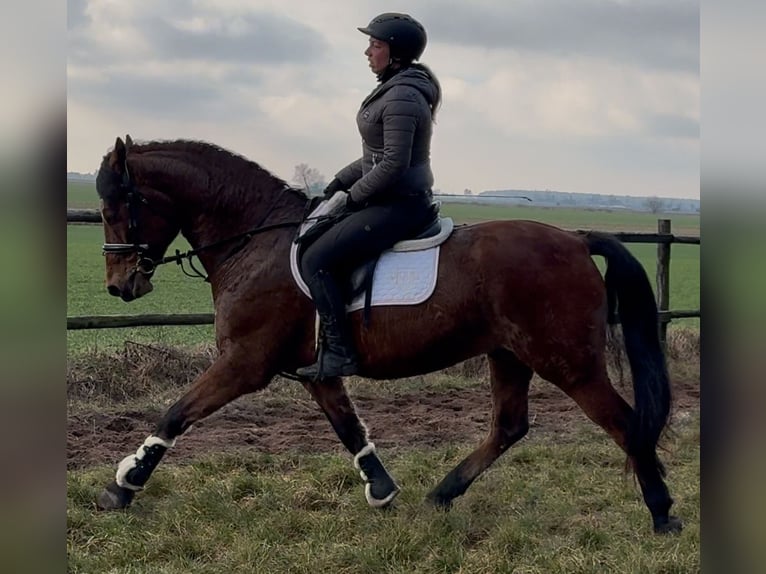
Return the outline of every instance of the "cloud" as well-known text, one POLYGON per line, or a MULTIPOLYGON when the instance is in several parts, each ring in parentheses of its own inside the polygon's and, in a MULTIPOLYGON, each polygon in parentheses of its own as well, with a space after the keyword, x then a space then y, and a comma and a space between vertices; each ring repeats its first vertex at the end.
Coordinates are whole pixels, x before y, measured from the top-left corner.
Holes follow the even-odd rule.
MULTIPOLYGON (((691 0, 518 0, 433 1, 413 0, 405 8, 426 25, 430 41, 424 59, 440 77, 445 97, 434 133, 432 159, 438 186, 444 191, 513 187, 656 194, 659 188, 669 195, 698 196, 699 116, 699 6, 691 0)), ((129 132, 140 138, 172 139, 186 137, 210 141, 252 158, 287 178, 297 163, 306 163, 328 176, 359 155, 361 145, 354 118, 360 102, 376 85, 362 54, 367 39, 354 28, 383 10, 371 0, 333 0, 323 3, 300 0, 181 0, 169 4, 148 0, 70 0, 68 61, 70 169, 89 169, 117 133, 129 132)))
POLYGON ((244 9, 235 11, 222 11, 213 6, 207 8, 189 0, 174 1, 171 11, 154 3, 136 2, 127 6, 90 0, 76 0, 69 10, 69 61, 73 64, 113 64, 120 61, 141 60, 146 58, 161 59, 219 61, 274 65, 289 63, 308 63, 320 58, 328 47, 321 34, 308 26, 288 16, 263 10, 244 9))
MULTIPOLYGON (((630 69, 610 61, 583 59, 562 59, 550 54, 528 54, 494 52, 484 55, 481 69, 484 75, 465 73, 463 68, 449 69, 453 73, 443 78, 445 93, 443 118, 447 122, 454 109, 506 137, 564 137, 601 138, 630 134, 641 138, 651 131, 652 135, 679 137, 681 126, 678 119, 672 134, 668 123, 671 118, 690 118, 693 123, 699 112, 699 80, 690 75, 663 70, 630 69)), ((440 61, 439 69, 458 58, 459 49, 453 48, 440 61)), ((480 55, 480 49, 470 47, 468 56, 463 55, 463 61, 476 60, 480 55)), ((685 136, 692 137, 692 130, 686 126, 685 136)))
POLYGON ((146 32, 154 44, 156 56, 162 57, 233 61, 268 64, 297 63, 306 63, 320 58, 326 44, 319 33, 296 21, 286 17, 266 12, 254 12, 232 16, 223 16, 211 14, 198 14, 189 19, 167 20, 150 19, 146 24, 146 32))
POLYGON ((667 68, 696 73, 699 69, 699 2, 692 0, 646 0, 624 1, 602 0, 523 0, 512 2, 453 2, 426 5, 417 13, 428 26, 429 35, 436 41, 495 49, 504 49, 552 54, 566 58, 585 56, 656 68, 667 68))
POLYGON ((691 139, 695 140, 699 138, 700 131, 699 120, 693 117, 670 114, 657 114, 647 119, 647 128, 650 133, 660 137, 686 139, 691 139))
POLYGON ((86 26, 90 19, 86 14, 86 9, 88 0, 67 0, 67 27, 68 31, 77 30, 86 26))
POLYGON ((257 99, 240 103, 239 96, 242 92, 265 86, 268 78, 279 77, 285 68, 302 68, 321 56, 326 49, 326 43, 321 35, 305 24, 284 15, 245 7, 231 6, 220 9, 214 4, 207 6, 192 0, 180 0, 171 6, 138 0, 128 3, 117 3, 101 0, 75 0, 69 4, 68 96, 70 100, 122 111, 132 110, 143 115, 182 118, 187 114, 205 115, 220 121, 234 119, 257 108, 257 99))
POLYGON ((129 75, 116 74, 101 81, 84 80, 70 82, 69 97, 86 104, 101 106, 106 102, 114 114, 121 115, 129 111, 141 113, 148 116, 157 116, 182 118, 190 113, 210 113, 210 109, 221 96, 218 87, 196 82, 192 82, 175 79, 161 79, 129 75))

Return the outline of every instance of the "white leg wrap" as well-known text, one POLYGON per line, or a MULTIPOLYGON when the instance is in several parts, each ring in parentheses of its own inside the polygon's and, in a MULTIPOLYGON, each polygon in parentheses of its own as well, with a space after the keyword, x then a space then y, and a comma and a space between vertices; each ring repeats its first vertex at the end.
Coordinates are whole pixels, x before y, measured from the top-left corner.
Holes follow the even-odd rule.
POLYGON ((359 472, 361 477, 365 482, 365 497, 368 503, 372 507, 377 508, 386 506, 399 494, 400 490, 398 486, 394 483, 395 489, 385 497, 381 499, 378 499, 373 496, 371 490, 372 485, 371 485, 365 472, 360 468, 359 459, 376 452, 374 443, 370 442, 354 456, 354 466, 359 472))
MULTIPOLYGON (((359 463, 359 459, 371 453, 375 453, 375 447, 374 443, 370 442, 355 455, 354 460, 353 459, 354 468, 359 471, 361 477, 366 483, 368 479, 365 473, 361 469, 359 463)), ((369 489, 369 484, 366 488, 369 489)), ((369 502, 369 496, 368 499, 369 502)))
POLYGON ((175 443, 175 439, 171 441, 165 440, 151 434, 144 442, 135 453, 124 458, 118 465, 115 481, 120 487, 135 491, 143 490, 142 486, 133 485, 126 481, 126 477, 129 471, 136 467, 138 461, 142 459, 145 455, 145 448, 149 448, 156 445, 160 445, 169 448, 173 447, 175 443))
POLYGON ((382 499, 377 499, 372 496, 371 491, 371 486, 369 482, 365 486, 365 497, 369 505, 374 508, 383 507, 387 505, 399 494, 400 490, 398 486, 392 491, 389 495, 382 499))

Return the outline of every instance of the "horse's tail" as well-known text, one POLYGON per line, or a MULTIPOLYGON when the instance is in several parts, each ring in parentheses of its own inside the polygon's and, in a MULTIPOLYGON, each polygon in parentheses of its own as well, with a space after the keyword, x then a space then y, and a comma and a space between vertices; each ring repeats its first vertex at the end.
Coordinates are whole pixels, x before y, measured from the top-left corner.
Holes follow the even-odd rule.
POLYGON ((602 256, 608 261, 605 276, 609 319, 619 318, 622 328, 626 351, 633 379, 635 419, 628 437, 628 454, 653 457, 660 471, 664 476, 664 469, 656 456, 656 446, 668 420, 671 398, 670 384, 663 350, 659 336, 658 321, 658 312, 652 288, 646 272, 641 264, 616 237, 603 233, 591 232, 584 235, 591 254, 602 256))

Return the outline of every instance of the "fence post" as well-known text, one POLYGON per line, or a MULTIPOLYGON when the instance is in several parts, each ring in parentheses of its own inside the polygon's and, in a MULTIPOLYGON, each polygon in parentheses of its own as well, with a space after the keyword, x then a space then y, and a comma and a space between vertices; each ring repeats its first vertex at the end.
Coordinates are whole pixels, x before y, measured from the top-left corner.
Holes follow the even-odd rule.
MULTIPOLYGON (((670 309, 669 300, 670 288, 669 284, 670 278, 670 265, 671 243, 663 243, 659 242, 657 247, 656 284, 657 305, 659 311, 666 311, 670 309)), ((660 340, 664 348, 666 340, 668 323, 670 322, 670 318, 665 315, 660 315, 659 332, 660 340)), ((667 219, 658 219, 658 235, 671 234, 671 220, 667 219)))

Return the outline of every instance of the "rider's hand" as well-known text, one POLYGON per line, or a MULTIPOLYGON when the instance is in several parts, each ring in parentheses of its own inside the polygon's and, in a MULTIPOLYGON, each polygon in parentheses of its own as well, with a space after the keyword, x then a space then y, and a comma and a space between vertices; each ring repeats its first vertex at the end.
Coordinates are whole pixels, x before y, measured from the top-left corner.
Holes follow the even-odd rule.
POLYGON ((347 210, 352 211, 358 211, 364 207, 364 205, 354 201, 350 193, 348 193, 346 198, 346 202, 345 206, 347 210))
POLYGON ((323 196, 325 200, 330 198, 338 191, 344 190, 344 186, 342 182, 335 177, 326 187, 323 191, 323 196))

